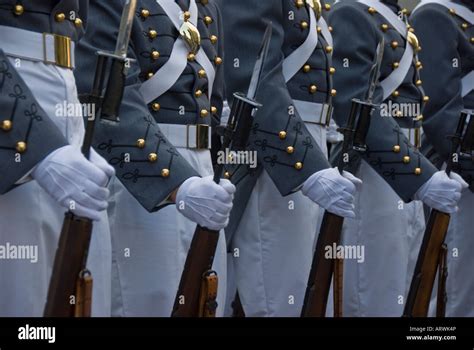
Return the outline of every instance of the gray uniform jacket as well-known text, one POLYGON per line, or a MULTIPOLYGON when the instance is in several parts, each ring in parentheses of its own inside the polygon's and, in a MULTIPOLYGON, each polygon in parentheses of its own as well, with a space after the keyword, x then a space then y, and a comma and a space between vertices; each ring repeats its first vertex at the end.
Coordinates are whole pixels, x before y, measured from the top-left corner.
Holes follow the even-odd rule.
MULTIPOLYGON (((412 21, 423 48, 419 55, 425 64, 422 72, 423 84, 427 93, 432 97, 424 112, 424 127, 426 138, 423 145, 423 151, 435 164, 440 165, 447 160, 451 152, 451 143, 447 136, 454 133, 462 109, 474 109, 474 90, 463 98, 461 94, 461 80, 465 75, 474 70, 474 26, 465 22, 463 19, 442 6, 434 4, 427 4, 415 12, 412 16, 412 21), (443 29, 435 33, 431 30, 433 26, 443 29), (441 37, 437 36, 441 32, 441 37)), ((457 170, 469 184, 471 191, 474 191, 474 161, 470 159, 462 159, 457 170)), ((470 10, 474 12, 474 2, 455 0, 454 2, 467 6, 470 10)))
POLYGON ((320 34, 317 47, 307 62, 311 69, 301 70, 286 83, 282 70, 283 61, 287 57, 304 42, 308 35, 309 11, 303 2, 272 0, 259 1, 247 0, 222 0, 220 5, 224 20, 224 27, 226 60, 225 64, 226 90, 229 102, 232 98, 232 93, 238 91, 246 93, 249 85, 251 75, 266 25, 271 21, 273 25, 273 34, 265 67, 256 100, 263 105, 256 114, 247 149, 257 151, 258 167, 253 169, 245 165, 227 168, 230 178, 237 187, 230 223, 226 230, 226 235, 232 235, 237 227, 257 179, 261 171, 267 172, 283 197, 290 194, 299 188, 308 177, 320 170, 330 167, 329 162, 309 132, 293 105, 293 100, 322 103, 330 101, 332 82, 329 72, 331 64, 328 45, 320 34), (288 146, 294 147, 292 153, 287 152, 288 146), (317 86, 316 91, 311 91, 311 85, 317 86), (234 65, 238 62, 238 68, 234 65))
MULTIPOLYGON (((142 0, 138 2, 129 48, 129 57, 135 59, 128 74, 127 83, 120 112, 120 122, 114 125, 109 123, 98 123, 94 144, 95 149, 115 167, 118 177, 132 195, 149 211, 157 210, 170 193, 186 179, 198 175, 160 131, 158 124, 204 124, 211 125, 213 119, 217 122, 222 109, 222 89, 223 80, 218 60, 222 55, 222 45, 219 36, 220 19, 216 5, 211 1, 197 1, 199 16, 198 28, 201 34, 202 46, 217 72, 210 104, 208 96, 208 83, 207 78, 198 62, 189 60, 184 71, 175 84, 161 96, 147 104, 144 100, 139 90, 144 81, 151 78, 169 59, 174 43, 179 37, 179 33, 157 1, 142 0), (145 140, 145 145, 139 148, 137 140, 145 140), (127 155, 130 155, 130 162, 125 161, 127 155)), ((85 37, 78 48, 76 76, 80 93, 88 93, 91 88, 96 57, 94 53, 97 49, 114 51, 124 1, 90 1, 90 23, 85 37)), ((176 1, 184 12, 189 8, 189 0, 176 1)))
MULTIPOLYGON (((346 125, 353 98, 364 99, 369 83, 370 70, 374 61, 377 46, 383 36, 385 44, 380 80, 386 78, 397 66, 404 52, 406 41, 379 13, 370 11, 366 5, 352 1, 343 1, 335 5, 329 16, 329 22, 334 28, 333 35, 335 48, 333 58, 335 68, 334 83, 338 93, 334 100, 334 117, 338 125, 346 125)), ((413 128, 422 125, 419 116, 400 118, 382 116, 382 109, 376 109, 372 117, 367 139, 368 151, 360 155, 394 190, 406 202, 411 201, 417 190, 432 176, 436 169, 405 137, 400 128, 413 128)), ((419 84, 419 71, 414 61, 402 83, 393 94, 383 101, 381 88, 377 89, 375 96, 375 103, 407 103, 424 104, 427 100, 419 84)), ((398 6, 391 6, 395 13, 399 10, 398 6)))
MULTIPOLYGON (((0 194, 5 193, 14 188, 16 183, 26 175, 42 160, 54 150, 67 144, 67 141, 51 119, 53 116, 46 115, 14 67, 9 61, 0 44, 0 103, 3 112, 0 121, 0 171, 2 175, 0 179, 0 194)), ((40 1, 26 0, 22 1, 8 0, 0 3, 0 25, 19 28, 40 33, 51 33, 66 36, 76 41, 83 35, 83 26, 86 22, 88 4, 88 0, 46 0, 40 1), (74 20, 69 16, 72 12, 74 20)))

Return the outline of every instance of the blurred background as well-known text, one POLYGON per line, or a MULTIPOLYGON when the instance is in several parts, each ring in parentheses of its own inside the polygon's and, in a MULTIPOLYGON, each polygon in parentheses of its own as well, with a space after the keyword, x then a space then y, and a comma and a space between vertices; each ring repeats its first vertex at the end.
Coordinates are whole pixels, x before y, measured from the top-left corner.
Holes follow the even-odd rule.
MULTIPOLYGON (((401 6, 410 10, 412 10, 419 2, 419 0, 399 0, 399 2, 401 6)), ((333 0, 329 0, 329 2, 333 3, 335 1, 333 0)))

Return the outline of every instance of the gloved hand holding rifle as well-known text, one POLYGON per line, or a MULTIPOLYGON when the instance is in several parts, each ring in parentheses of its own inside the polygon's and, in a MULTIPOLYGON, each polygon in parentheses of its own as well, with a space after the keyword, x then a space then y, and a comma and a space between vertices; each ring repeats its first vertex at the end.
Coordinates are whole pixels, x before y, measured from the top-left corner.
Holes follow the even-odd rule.
POLYGON ((91 315, 92 295, 92 280, 91 273, 86 267, 92 229, 92 220, 98 220, 100 211, 106 209, 108 190, 103 188, 114 173, 113 169, 100 158, 91 147, 96 122, 119 122, 118 116, 123 94, 127 69, 129 65, 127 54, 129 40, 136 8, 137 0, 128 0, 124 6, 115 53, 99 52, 92 92, 84 102, 95 104, 98 118, 93 118, 88 121, 81 154, 75 154, 68 145, 49 156, 49 162, 39 166, 33 175, 39 178, 51 188, 54 196, 61 202, 73 201, 75 208, 66 213, 55 257, 44 313, 44 317, 87 317, 91 315), (58 175, 58 168, 68 168, 70 177, 58 175), (74 174, 86 175, 82 182, 76 182, 74 174), (67 161, 60 161, 68 154, 74 154, 67 161), (86 158, 96 165, 97 169, 87 163, 86 158))
POLYGON ((321 177, 318 172, 308 179, 302 189, 303 193, 311 197, 312 192, 307 183, 316 180, 323 189, 328 188, 335 204, 337 199, 341 199, 339 205, 320 205, 326 208, 317 241, 311 269, 309 275, 301 317, 325 317, 328 297, 332 279, 333 280, 334 298, 334 315, 338 317, 342 316, 342 259, 325 259, 325 252, 326 246, 340 245, 344 217, 354 217, 353 204, 356 187, 361 185, 362 181, 345 171, 346 161, 351 150, 366 151, 366 146, 365 142, 370 124, 370 118, 375 107, 373 99, 379 78, 384 49, 384 39, 378 44, 376 57, 371 70, 369 88, 364 102, 353 98, 351 112, 346 127, 339 130, 344 135, 343 148, 339 160, 338 169, 326 169, 321 177), (338 175, 344 177, 348 183, 346 187, 339 185, 339 188, 333 185, 334 179, 338 175))
MULTIPOLYGON (((182 198, 192 206, 187 213, 196 217, 196 221, 200 220, 208 226, 204 227, 200 225, 196 228, 181 278, 171 317, 214 317, 217 306, 216 300, 218 283, 216 271, 211 270, 219 236, 218 229, 227 226, 227 217, 232 207, 228 205, 218 210, 212 210, 210 204, 207 209, 205 203, 199 204, 199 210, 192 208, 198 204, 193 200, 193 196, 205 197, 206 187, 211 188, 210 178, 205 179, 205 187, 200 189, 193 183, 197 180, 190 178, 181 186, 188 195, 179 194, 183 189, 178 190, 177 201, 182 198)), ((251 129, 255 110, 260 106, 254 99, 256 95, 268 50, 272 29, 271 22, 267 27, 259 54, 253 72, 247 96, 236 92, 227 126, 223 132, 223 138, 222 149, 230 148, 236 150, 245 148, 251 129)), ((222 185, 222 190, 212 198, 208 195, 207 201, 211 202, 220 201, 224 202, 233 196, 236 188, 227 180, 221 180, 222 173, 224 164, 218 164, 213 181, 222 185)))

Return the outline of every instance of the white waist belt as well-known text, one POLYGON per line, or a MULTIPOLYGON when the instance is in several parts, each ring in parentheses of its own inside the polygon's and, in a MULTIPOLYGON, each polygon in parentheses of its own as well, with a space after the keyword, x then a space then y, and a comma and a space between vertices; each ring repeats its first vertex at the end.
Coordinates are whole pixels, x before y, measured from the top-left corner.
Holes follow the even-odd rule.
POLYGON ((164 135, 174 147, 178 148, 199 149, 211 149, 211 127, 204 124, 191 125, 173 124, 159 124, 160 129, 164 135))
POLYGON ((5 53, 8 56, 34 61, 39 61, 55 65, 66 68, 73 69, 75 65, 74 58, 74 53, 75 43, 69 37, 46 33, 40 33, 13 27, 5 26, 0 26, 0 47, 5 53))
POLYGON ((325 126, 329 126, 332 115, 333 110, 331 105, 327 104, 314 103, 305 101, 297 100, 293 100, 294 104, 303 121, 307 123, 311 123, 320 125, 325 126))

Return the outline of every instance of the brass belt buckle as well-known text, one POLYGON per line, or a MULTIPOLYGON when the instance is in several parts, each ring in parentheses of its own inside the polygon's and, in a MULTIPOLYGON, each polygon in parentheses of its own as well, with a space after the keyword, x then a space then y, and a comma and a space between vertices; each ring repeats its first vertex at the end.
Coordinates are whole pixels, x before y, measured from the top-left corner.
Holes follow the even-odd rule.
POLYGON ((47 63, 54 64, 61 67, 72 69, 73 67, 72 46, 74 45, 70 37, 47 33, 43 33, 43 39, 44 61, 47 63), (54 56, 54 61, 52 57, 48 57, 48 44, 52 42, 48 39, 53 38, 54 56))
POLYGON ((197 126, 196 124, 196 148, 199 149, 209 149, 209 135, 210 127, 207 125, 202 124, 198 124, 197 126))
POLYGON ((209 125, 203 124, 198 124, 196 125, 187 125, 187 148, 204 149, 209 149, 209 139, 210 129, 209 125), (190 127, 195 127, 195 135, 196 145, 191 147, 190 148, 189 141, 189 137, 190 127))

